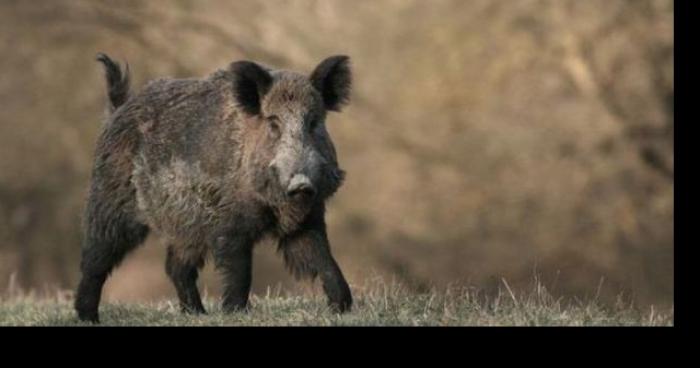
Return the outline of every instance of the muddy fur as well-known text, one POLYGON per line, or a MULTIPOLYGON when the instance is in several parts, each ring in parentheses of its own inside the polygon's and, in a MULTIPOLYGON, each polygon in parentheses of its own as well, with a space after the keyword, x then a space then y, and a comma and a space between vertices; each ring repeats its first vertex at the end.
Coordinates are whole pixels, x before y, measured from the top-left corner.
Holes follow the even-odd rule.
POLYGON ((339 110, 348 100, 350 88, 349 58, 342 56, 327 58, 308 76, 290 71, 276 70, 247 61, 236 62, 202 79, 162 79, 150 82, 138 93, 130 95, 128 76, 106 55, 100 54, 97 59, 104 64, 107 76, 110 114, 98 142, 84 222, 85 234, 81 265, 82 277, 77 293, 75 306, 80 319, 96 321, 102 285, 114 267, 152 231, 163 237, 168 245, 166 272, 173 282, 184 312, 204 313, 196 283, 199 271, 210 254, 224 279, 223 307, 228 311, 246 309, 251 280, 253 246, 265 237, 275 239, 288 267, 295 277, 321 278, 331 306, 341 312, 350 308, 352 300, 349 288, 330 251, 324 220, 325 202, 342 184, 344 173, 338 165, 335 149, 325 126, 326 112, 339 110))

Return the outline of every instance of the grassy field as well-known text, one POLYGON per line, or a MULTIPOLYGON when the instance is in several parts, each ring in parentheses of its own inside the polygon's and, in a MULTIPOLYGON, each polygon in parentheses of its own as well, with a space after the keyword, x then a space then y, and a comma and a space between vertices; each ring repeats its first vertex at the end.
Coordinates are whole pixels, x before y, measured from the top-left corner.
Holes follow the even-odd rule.
MULTIPOLYGON (((652 308, 644 311, 628 306, 605 307, 594 301, 566 301, 554 298, 540 285, 529 292, 516 296, 505 283, 503 292, 490 297, 472 289, 454 288, 418 294, 409 292, 401 285, 389 283, 377 283, 367 288, 355 288, 355 304, 352 312, 342 315, 333 314, 326 308, 324 296, 310 294, 305 296, 293 295, 270 291, 263 295, 253 295, 251 299, 252 307, 248 313, 223 314, 214 298, 205 300, 208 315, 194 316, 180 314, 177 301, 137 304, 103 304, 100 309, 102 325, 111 326, 480 326, 673 326, 673 310, 661 312, 652 308)), ((50 297, 41 297, 33 293, 16 293, 0 299, 0 326, 89 326, 78 321, 73 311, 69 294, 59 293, 50 297)))

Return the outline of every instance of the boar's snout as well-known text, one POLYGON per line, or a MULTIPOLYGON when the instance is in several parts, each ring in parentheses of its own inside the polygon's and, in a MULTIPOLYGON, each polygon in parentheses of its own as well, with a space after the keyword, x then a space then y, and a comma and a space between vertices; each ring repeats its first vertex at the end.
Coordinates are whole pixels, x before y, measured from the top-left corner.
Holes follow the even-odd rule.
POLYGON ((316 193, 316 189, 309 178, 305 175, 301 174, 295 174, 290 181, 286 191, 287 196, 295 198, 302 197, 313 197, 316 193))

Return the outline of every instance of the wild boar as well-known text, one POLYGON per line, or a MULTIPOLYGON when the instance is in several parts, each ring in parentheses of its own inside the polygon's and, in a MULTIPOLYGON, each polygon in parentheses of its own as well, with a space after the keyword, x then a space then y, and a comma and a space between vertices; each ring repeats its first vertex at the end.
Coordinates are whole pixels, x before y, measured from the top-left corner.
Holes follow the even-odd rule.
POLYGON ((126 254, 142 243, 152 229, 167 242, 166 273, 174 284, 183 312, 205 313, 196 284, 198 273, 210 253, 224 280, 222 307, 225 312, 247 309, 250 292, 253 248, 262 238, 275 240, 288 268, 296 278, 320 278, 331 308, 338 312, 348 311, 352 303, 351 291, 331 252, 324 219, 325 203, 341 186, 345 173, 339 167, 335 149, 325 125, 327 111, 339 111, 349 100, 351 81, 349 58, 343 55, 326 58, 308 75, 286 70, 277 70, 249 61, 238 61, 201 79, 161 79, 150 82, 138 93, 132 94, 129 87, 129 72, 104 54, 97 54, 105 69, 109 96, 108 115, 96 146, 94 165, 84 218, 84 240, 81 257, 81 278, 75 300, 75 308, 80 319, 98 323, 98 308, 104 282, 126 254))

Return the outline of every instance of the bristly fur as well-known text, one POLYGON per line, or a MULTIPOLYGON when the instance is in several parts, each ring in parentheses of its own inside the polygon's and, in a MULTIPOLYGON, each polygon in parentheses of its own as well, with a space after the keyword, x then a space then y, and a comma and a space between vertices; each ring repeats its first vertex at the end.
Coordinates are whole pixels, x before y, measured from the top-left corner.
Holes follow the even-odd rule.
POLYGON ((175 287, 183 312, 204 313, 196 282, 206 256, 212 255, 216 267, 224 277, 223 310, 228 311, 246 310, 252 275, 252 249, 261 239, 271 238, 277 241, 287 267, 295 277, 320 277, 331 307, 340 312, 348 310, 352 303, 351 292, 330 250, 324 219, 325 203, 342 185, 344 172, 338 165, 335 148, 325 126, 326 110, 338 110, 349 99, 350 75, 347 56, 332 57, 321 63, 310 77, 289 71, 268 69, 250 61, 239 61, 202 79, 160 79, 151 82, 138 93, 130 96, 128 69, 123 75, 119 66, 103 53, 97 59, 105 65, 111 113, 98 140, 85 216, 81 269, 82 274, 74 306, 81 320, 98 321, 98 308, 103 284, 113 269, 153 231, 165 237, 168 247, 165 270, 175 287), (297 196, 290 188, 293 177, 303 177, 311 190, 297 196))
POLYGON ((107 88, 109 101, 108 108, 108 112, 111 113, 124 103, 129 98, 130 80, 130 73, 128 63, 126 65, 123 75, 119 64, 113 61, 110 57, 103 53, 98 53, 96 59, 103 64, 105 71, 105 75, 107 82, 107 88))

